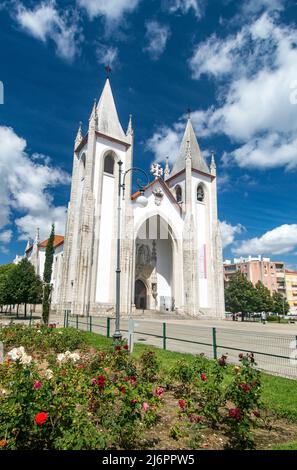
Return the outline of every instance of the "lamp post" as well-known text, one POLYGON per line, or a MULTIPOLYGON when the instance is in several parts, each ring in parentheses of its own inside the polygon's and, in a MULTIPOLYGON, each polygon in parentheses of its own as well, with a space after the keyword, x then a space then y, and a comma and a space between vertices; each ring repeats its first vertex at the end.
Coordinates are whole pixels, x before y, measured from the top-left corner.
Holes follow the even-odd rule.
POLYGON ((135 167, 130 168, 123 173, 122 168, 123 163, 120 159, 118 162, 119 169, 118 186, 117 211, 117 250, 116 273, 116 308, 115 331, 113 337, 114 342, 122 340, 122 334, 120 330, 120 293, 121 271, 121 204, 121 200, 125 195, 125 179, 127 174, 131 171, 136 171, 140 172, 145 175, 146 179, 146 184, 142 184, 141 180, 137 180, 138 188, 139 186, 140 195, 137 199, 137 202, 140 207, 146 207, 148 201, 144 194, 144 188, 149 182, 149 178, 145 171, 139 168, 135 167))

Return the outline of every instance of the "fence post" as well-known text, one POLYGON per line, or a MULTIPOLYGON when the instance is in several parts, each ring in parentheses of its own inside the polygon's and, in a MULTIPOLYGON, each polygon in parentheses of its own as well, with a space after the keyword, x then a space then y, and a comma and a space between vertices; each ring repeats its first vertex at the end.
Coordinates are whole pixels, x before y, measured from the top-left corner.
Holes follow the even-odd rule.
POLYGON ((163 350, 166 350, 166 322, 163 322, 163 350))
POLYGON ((89 331, 92 332, 92 316, 90 316, 89 319, 89 331))
POLYGON ((78 315, 76 315, 76 329, 78 329, 78 315))
POLYGON ((64 310, 64 322, 63 325, 65 329, 66 323, 66 310, 64 310))
POLYGON ((107 317, 107 338, 111 337, 110 336, 110 319, 111 321, 110 317, 107 317))
POLYGON ((32 321, 32 309, 30 312, 29 326, 30 327, 31 327, 32 321))
POLYGON ((66 319, 66 323, 67 321, 66 326, 68 329, 69 325, 69 310, 67 310, 66 319))
POLYGON ((217 359, 217 344, 216 333, 216 329, 214 326, 212 329, 213 345, 213 353, 214 359, 217 359))

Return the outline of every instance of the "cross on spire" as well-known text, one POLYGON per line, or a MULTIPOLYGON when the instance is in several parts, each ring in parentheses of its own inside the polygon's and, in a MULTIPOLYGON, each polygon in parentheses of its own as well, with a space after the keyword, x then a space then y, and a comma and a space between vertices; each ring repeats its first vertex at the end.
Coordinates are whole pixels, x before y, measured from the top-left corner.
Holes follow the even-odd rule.
POLYGON ((187 114, 189 120, 191 117, 192 110, 189 106, 187 109, 187 114))
POLYGON ((105 67, 106 75, 107 73, 107 77, 108 79, 112 70, 110 66, 111 65, 106 65, 105 67))

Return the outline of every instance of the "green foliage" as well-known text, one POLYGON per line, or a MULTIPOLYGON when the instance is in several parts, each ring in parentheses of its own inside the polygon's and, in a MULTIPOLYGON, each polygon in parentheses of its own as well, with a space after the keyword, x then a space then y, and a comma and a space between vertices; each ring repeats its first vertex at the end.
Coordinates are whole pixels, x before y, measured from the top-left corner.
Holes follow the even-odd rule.
POLYGON ((151 351, 144 351, 140 358, 140 362, 142 374, 144 379, 148 381, 152 381, 156 380, 158 372, 159 372, 160 368, 160 364, 158 360, 157 356, 155 352, 150 350, 151 351))
POLYGON ((42 283, 38 275, 36 275, 33 265, 29 262, 27 258, 23 258, 20 263, 15 266, 15 268, 10 270, 7 277, 7 289, 9 293, 9 303, 14 304, 25 304, 25 313, 26 311, 26 304, 37 304, 41 302, 42 294, 42 283))
POLYGON ((3 265, 0 265, 0 306, 7 305, 13 303, 13 294, 12 296, 14 286, 9 283, 8 284, 8 279, 11 272, 16 268, 16 264, 7 264, 3 265))
POLYGON ((271 296, 270 292, 267 287, 265 287, 261 281, 258 281, 256 285, 254 290, 255 300, 255 307, 254 312, 260 313, 263 312, 268 313, 272 311, 273 307, 273 300, 271 296))
POLYGON ((55 352, 60 353, 66 350, 73 351, 79 348, 85 347, 86 342, 85 335, 80 331, 73 328, 63 329, 51 328, 40 326, 29 328, 23 325, 18 324, 3 328, 0 329, 0 341, 4 343, 5 350, 22 345, 30 352, 37 352, 41 354, 47 353, 51 350, 55 352))
POLYGON ((273 303, 272 307, 271 312, 276 314, 279 315, 287 315, 290 309, 290 306, 286 299, 281 293, 275 292, 274 292, 272 296, 273 303))
POLYGON ((5 327, 0 331, 6 347, 21 339, 26 344, 31 340, 31 346, 37 354, 29 361, 24 362, 13 353, 11 360, 0 364, 0 439, 1 447, 10 450, 24 449, 32 450, 43 449, 47 450, 60 449, 66 450, 133 449, 138 446, 144 429, 152 427, 157 421, 159 408, 162 404, 164 389, 148 382, 146 378, 141 376, 141 368, 137 369, 124 344, 118 350, 112 349, 101 354, 96 364, 93 350, 91 355, 66 352, 57 356, 47 354, 44 348, 53 347, 58 350, 63 346, 77 346, 74 340, 84 336, 81 332, 69 329, 14 327, 5 327), (55 342, 61 337, 59 344, 55 342), (135 376, 130 375, 134 370, 135 376))
POLYGON ((226 310, 235 313, 241 312, 245 315, 246 314, 255 311, 255 290, 252 283, 246 278, 244 274, 238 271, 225 285, 225 298, 226 310))
POLYGON ((55 227, 52 223, 52 227, 49 239, 48 239, 46 248, 45 257, 45 261, 43 277, 44 283, 43 295, 42 304, 42 316, 44 324, 48 324, 50 312, 50 299, 52 287, 50 283, 51 283, 52 272, 52 268, 54 256, 54 247, 55 227))

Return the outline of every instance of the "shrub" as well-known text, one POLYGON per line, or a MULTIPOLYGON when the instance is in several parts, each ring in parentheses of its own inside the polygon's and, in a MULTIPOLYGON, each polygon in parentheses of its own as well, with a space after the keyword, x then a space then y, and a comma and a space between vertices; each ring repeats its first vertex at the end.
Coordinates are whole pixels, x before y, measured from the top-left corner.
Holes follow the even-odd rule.
POLYGON ((160 363, 155 352, 153 351, 146 351, 144 352, 143 352, 140 358, 141 376, 142 374, 143 379, 148 381, 152 381, 156 380, 158 372, 159 372, 160 368, 160 363))

